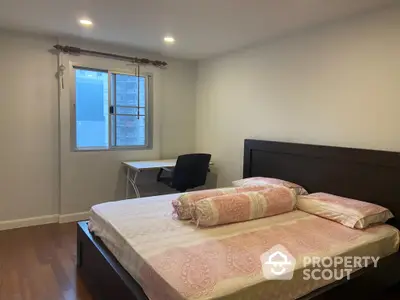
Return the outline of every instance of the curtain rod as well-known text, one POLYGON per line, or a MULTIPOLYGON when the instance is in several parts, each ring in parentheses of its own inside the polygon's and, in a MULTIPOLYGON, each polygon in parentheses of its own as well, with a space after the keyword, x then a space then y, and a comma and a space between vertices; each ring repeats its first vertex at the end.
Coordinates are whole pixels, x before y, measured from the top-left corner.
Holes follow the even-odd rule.
POLYGON ((58 45, 54 45, 54 48, 61 52, 65 53, 78 55, 79 54, 98 56, 107 57, 120 60, 128 61, 137 64, 150 64, 157 67, 163 68, 167 66, 167 62, 163 61, 156 60, 152 60, 145 58, 141 58, 125 56, 111 53, 102 52, 83 49, 77 47, 69 46, 64 46, 57 44, 58 45))

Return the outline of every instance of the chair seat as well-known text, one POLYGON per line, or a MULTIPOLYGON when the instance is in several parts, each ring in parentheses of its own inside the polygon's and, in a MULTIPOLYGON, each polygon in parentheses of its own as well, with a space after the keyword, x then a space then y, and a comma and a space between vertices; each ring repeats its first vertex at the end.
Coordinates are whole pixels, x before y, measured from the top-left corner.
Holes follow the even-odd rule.
POLYGON ((173 178, 171 177, 162 177, 157 181, 161 182, 169 187, 178 191, 182 193, 187 191, 188 188, 186 187, 177 187, 172 184, 173 178))
POLYGON ((172 177, 160 177, 158 181, 163 183, 169 186, 170 187, 172 187, 172 177))

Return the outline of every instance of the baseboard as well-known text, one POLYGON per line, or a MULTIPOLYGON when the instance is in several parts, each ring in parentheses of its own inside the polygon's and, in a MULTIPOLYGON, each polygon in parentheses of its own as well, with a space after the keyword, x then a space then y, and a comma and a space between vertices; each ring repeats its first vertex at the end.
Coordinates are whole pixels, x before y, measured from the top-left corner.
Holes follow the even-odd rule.
POLYGON ((56 223, 66 223, 79 221, 89 219, 89 212, 80 212, 78 213, 67 214, 61 215, 57 214, 53 215, 48 215, 36 217, 21 219, 14 220, 0 221, 0 231, 19 228, 26 227, 56 223))
POLYGON ((57 223, 59 222, 59 216, 60 215, 57 214, 53 215, 48 215, 44 216, 36 217, 21 219, 5 221, 0 221, 0 231, 18 228, 33 226, 42 225, 44 224, 57 223))
POLYGON ((86 220, 89 218, 89 212, 81 212, 77 213, 68 214, 60 215, 59 218, 59 223, 66 223, 79 221, 86 220))

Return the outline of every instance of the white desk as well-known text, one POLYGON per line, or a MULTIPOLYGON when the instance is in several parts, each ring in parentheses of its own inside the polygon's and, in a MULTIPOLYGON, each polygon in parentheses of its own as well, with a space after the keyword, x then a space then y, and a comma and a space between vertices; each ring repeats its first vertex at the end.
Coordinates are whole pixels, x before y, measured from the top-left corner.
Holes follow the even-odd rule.
POLYGON ((127 168, 126 181, 126 193, 125 198, 127 199, 129 196, 129 183, 133 187, 136 197, 139 198, 140 194, 139 190, 136 184, 137 177, 140 172, 146 170, 158 169, 165 168, 171 168, 175 167, 177 159, 168 159, 166 160, 142 161, 127 161, 121 163, 127 168))
MULTIPOLYGON (((167 159, 165 160, 141 161, 127 161, 121 163, 127 168, 126 181, 126 193, 125 198, 127 199, 129 196, 129 183, 133 187, 136 197, 139 198, 140 194, 139 190, 136 184, 137 177, 140 172, 145 170, 149 170, 167 168, 174 168, 176 164, 177 159, 167 159)), ((212 162, 209 163, 212 165, 212 162)))

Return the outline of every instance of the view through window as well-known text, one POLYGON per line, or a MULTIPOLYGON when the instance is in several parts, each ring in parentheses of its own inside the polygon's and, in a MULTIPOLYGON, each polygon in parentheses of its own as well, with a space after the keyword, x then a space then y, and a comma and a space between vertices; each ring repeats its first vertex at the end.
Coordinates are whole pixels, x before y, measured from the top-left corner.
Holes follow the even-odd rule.
POLYGON ((149 122, 148 105, 148 76, 139 76, 87 69, 75 68, 75 84, 76 148, 83 150, 108 149, 116 147, 145 147, 149 145, 149 130, 148 126, 149 122))

